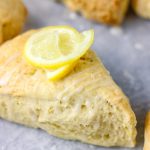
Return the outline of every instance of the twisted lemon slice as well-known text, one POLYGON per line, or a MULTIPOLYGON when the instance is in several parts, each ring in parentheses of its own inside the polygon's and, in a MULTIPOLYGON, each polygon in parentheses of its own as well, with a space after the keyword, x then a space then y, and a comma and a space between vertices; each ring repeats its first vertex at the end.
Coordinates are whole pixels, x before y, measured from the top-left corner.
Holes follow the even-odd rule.
POLYGON ((74 62, 74 63, 63 66, 57 69, 52 70, 54 69, 48 70, 49 69, 45 70, 47 78, 50 80, 55 81, 60 79, 66 76, 75 66, 77 62, 74 62))
POLYGON ((24 54, 27 60, 33 65, 38 67, 43 68, 49 69, 48 77, 51 79, 55 78, 57 75, 57 78, 61 77, 72 68, 72 64, 76 61, 87 52, 87 51, 91 46, 93 42, 94 38, 94 31, 92 30, 85 31, 81 33, 78 32, 78 31, 71 27, 67 26, 50 26, 52 27, 47 27, 42 29, 31 36, 26 43, 25 48, 24 54))

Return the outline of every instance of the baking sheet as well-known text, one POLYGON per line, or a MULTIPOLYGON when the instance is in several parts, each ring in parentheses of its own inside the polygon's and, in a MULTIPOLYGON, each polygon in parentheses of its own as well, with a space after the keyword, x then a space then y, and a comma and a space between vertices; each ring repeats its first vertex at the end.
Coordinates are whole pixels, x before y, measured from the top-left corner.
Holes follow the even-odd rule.
MULTIPOLYGON (((75 27, 81 31, 90 28, 94 28, 95 32, 95 42, 93 48, 101 58, 106 67, 110 72, 114 79, 127 95, 130 98, 132 107, 136 114, 138 122, 138 127, 137 146, 132 150, 141 150, 143 145, 143 124, 146 111, 150 108, 150 22, 139 18, 133 15, 129 15, 124 23, 122 27, 110 27, 102 25, 89 21, 85 19, 81 16, 71 12, 61 4, 51 0, 24 0, 25 3, 29 11, 29 15, 25 29, 26 30, 34 28, 38 28, 43 26, 52 25, 70 25, 75 27)), ((63 140, 52 136, 39 129, 33 129, 5 121, 1 119, 0 122, 0 150, 109 150, 113 149, 124 150, 128 150, 128 148, 104 148, 72 141, 63 140)))

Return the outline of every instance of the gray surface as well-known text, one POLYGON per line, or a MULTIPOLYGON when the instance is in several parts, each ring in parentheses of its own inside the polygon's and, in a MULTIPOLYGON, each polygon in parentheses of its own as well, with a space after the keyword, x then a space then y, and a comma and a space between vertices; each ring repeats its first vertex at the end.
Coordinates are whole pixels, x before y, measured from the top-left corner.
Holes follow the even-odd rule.
MULTIPOLYGON (((132 15, 128 17, 122 27, 123 28, 116 28, 108 27, 88 21, 82 17, 69 12, 64 6, 55 2, 51 0, 24 0, 29 10, 29 17, 27 22, 26 29, 36 28, 48 25, 71 25, 77 28, 82 31, 84 29, 95 28, 95 42, 93 48, 101 58, 105 65, 108 69, 116 82, 121 86, 124 91, 129 97, 134 111, 135 111, 138 121, 138 132, 139 130, 137 147, 132 150, 141 150, 143 143, 143 121, 145 116, 145 112, 150 108, 150 46, 150 21, 146 21, 138 18, 132 15)), ((34 129, 28 128, 18 125, 2 120, 0 120, 0 150, 67 150, 111 150, 106 148, 98 147, 78 142, 67 141, 53 137, 42 131, 34 129)), ((122 148, 119 150, 128 150, 122 148)))

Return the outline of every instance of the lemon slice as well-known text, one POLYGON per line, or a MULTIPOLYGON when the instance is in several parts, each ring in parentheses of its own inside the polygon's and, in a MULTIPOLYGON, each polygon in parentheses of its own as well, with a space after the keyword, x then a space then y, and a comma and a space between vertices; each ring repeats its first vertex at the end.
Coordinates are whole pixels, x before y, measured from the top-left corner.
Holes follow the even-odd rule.
POLYGON ((78 31, 71 27, 67 26, 50 26, 52 27, 47 27, 42 29, 31 36, 26 43, 25 48, 24 54, 26 58, 32 65, 43 68, 51 68, 55 69, 72 63, 77 60, 87 52, 87 51, 91 46, 93 42, 94 38, 94 31, 92 30, 85 31, 81 33, 78 32, 78 31))
POLYGON ((51 70, 46 69, 45 71, 46 75, 49 80, 54 81, 61 79, 67 75, 69 73, 70 73, 77 63, 78 62, 74 62, 74 63, 67 65, 61 67, 57 69, 49 69, 51 70))

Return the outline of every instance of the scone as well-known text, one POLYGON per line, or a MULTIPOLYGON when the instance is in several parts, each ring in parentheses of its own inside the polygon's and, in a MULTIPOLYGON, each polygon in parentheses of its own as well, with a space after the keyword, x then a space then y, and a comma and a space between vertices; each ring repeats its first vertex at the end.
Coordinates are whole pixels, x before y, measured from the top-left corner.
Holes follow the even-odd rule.
POLYGON ((150 19, 150 0, 132 0, 131 3, 132 1, 132 6, 136 14, 147 19, 150 19))
POLYGON ((19 36, 12 40, 7 42, 0 47, 1 56, 0 57, 0 117, 18 123, 32 127, 40 128, 55 136, 66 139, 77 140, 91 144, 109 147, 112 146, 133 147, 135 146, 136 128, 136 119, 133 111, 132 110, 128 99, 112 79, 109 73, 105 68, 100 60, 93 51, 88 51, 86 55, 80 58, 76 66, 72 71, 72 72, 62 79, 54 82, 48 80, 42 70, 38 69, 27 63, 26 59, 24 59, 23 52, 25 43, 30 36, 37 31, 31 31, 19 36))
POLYGON ((107 24, 111 24, 113 25, 120 24, 123 20, 125 15, 128 8, 129 0, 63 0, 66 5, 71 9, 75 11, 81 12, 85 17, 96 21, 99 22, 107 24))
POLYGON ((21 0, 0 0, 0 44, 7 40, 8 40, 19 34, 22 29, 25 22, 26 17, 27 15, 27 11, 21 0))
POLYGON ((142 150, 150 150, 150 113, 149 111, 146 117, 145 126, 145 138, 144 149, 142 150))

